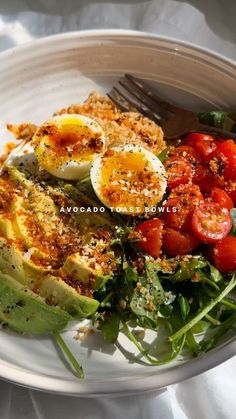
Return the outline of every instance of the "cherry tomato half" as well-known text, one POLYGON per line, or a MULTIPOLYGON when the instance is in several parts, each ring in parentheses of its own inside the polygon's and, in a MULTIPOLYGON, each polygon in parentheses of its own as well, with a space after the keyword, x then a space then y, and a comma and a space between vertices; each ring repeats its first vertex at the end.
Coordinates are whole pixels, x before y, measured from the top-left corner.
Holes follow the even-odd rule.
POLYGON ((173 229, 166 229, 166 230, 163 237, 163 250, 166 255, 171 257, 175 257, 179 255, 185 255, 189 253, 195 248, 198 246, 199 242, 194 236, 189 234, 180 232, 173 229))
POLYGON ((210 160, 217 147, 217 145, 212 136, 206 134, 200 133, 191 133, 186 136, 184 140, 184 144, 193 147, 197 154, 201 159, 201 160, 205 162, 210 160))
POLYGON ((168 178, 167 183, 169 188, 171 189, 181 184, 185 184, 188 183, 191 178, 191 167, 187 160, 183 158, 179 157, 176 158, 174 157, 167 159, 164 165, 167 173, 168 178))
POLYGON ((219 204, 213 203, 209 203, 205 202, 198 207, 193 211, 192 220, 192 230, 195 236, 201 241, 205 243, 214 243, 220 240, 228 235, 232 227, 232 220, 230 216, 229 211, 225 208, 221 208, 219 204))
POLYGON ((162 229, 163 225, 160 219, 154 218, 155 219, 148 220, 136 226, 135 230, 141 233, 141 239, 138 243, 139 247, 147 253, 155 258, 159 257, 161 252, 162 236, 162 229))
POLYGON ((227 236, 216 244, 214 250, 214 258, 216 266, 216 267, 219 271, 224 273, 229 272, 236 270, 236 237, 234 236, 227 236))
POLYGON ((226 208, 230 211, 234 206, 233 200, 231 198, 224 190, 216 187, 214 188, 213 188, 211 193, 210 196, 214 202, 218 204, 222 207, 226 208))

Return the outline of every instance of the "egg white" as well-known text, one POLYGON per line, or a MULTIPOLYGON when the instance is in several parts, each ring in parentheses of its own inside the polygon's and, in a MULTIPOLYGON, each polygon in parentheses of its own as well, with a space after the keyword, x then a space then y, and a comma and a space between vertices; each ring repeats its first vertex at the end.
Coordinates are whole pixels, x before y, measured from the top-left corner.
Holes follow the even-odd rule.
MULTIPOLYGON (((45 122, 36 132, 33 138, 33 143, 36 137, 38 145, 35 148, 35 153, 40 167, 47 171, 54 176, 66 180, 79 180, 89 175, 89 172, 93 161, 98 154, 95 152, 90 154, 88 159, 82 159, 78 162, 78 156, 73 158, 73 154, 67 158, 63 164, 54 166, 55 165, 47 165, 43 156, 47 151, 45 142, 45 138, 50 138, 50 135, 45 135, 45 137, 39 137, 40 128, 44 126, 51 125, 58 127, 64 127, 67 125, 73 125, 79 131, 79 127, 87 127, 93 134, 99 134, 103 144, 103 151, 105 150, 106 144, 106 140, 104 132, 98 123, 92 119, 86 116, 77 114, 62 114, 54 117, 45 122)), ((58 156, 55 155, 55 161, 58 156)))
POLYGON ((34 149, 31 142, 22 141, 22 142, 10 152, 7 158, 4 163, 4 167, 8 165, 17 167, 18 166, 23 166, 26 170, 30 172, 34 172, 38 168, 37 161, 35 154, 34 149))

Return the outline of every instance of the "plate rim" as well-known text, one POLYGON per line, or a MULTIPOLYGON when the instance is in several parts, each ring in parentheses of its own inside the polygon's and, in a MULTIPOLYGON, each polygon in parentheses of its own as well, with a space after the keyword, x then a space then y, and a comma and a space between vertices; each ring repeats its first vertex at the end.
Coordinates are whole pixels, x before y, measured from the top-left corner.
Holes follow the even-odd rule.
MULTIPOLYGON (((58 377, 48 377, 42 374, 36 372, 24 371, 16 367, 9 365, 1 365, 0 376, 3 380, 29 388, 50 393, 87 397, 125 395, 135 394, 153 390, 159 390, 169 385, 177 383, 202 373, 226 361, 235 355, 236 351, 236 337, 229 342, 221 345, 210 352, 205 356, 190 361, 180 367, 178 366, 166 371, 162 371, 162 375, 161 384, 158 378, 158 372, 148 376, 133 379, 125 378, 120 379, 94 380, 85 379, 81 381, 73 379, 66 379, 58 377), (128 389, 124 384, 128 384, 128 389)), ((190 52, 200 53, 206 56, 208 63, 210 63, 210 59, 215 59, 222 65, 228 65, 232 70, 236 70, 236 61, 216 52, 213 52, 207 48, 199 46, 190 42, 176 39, 172 37, 139 31, 118 29, 95 29, 93 30, 73 31, 60 34, 52 35, 30 41, 21 45, 15 46, 0 53, 0 57, 7 59, 16 54, 29 51, 37 46, 42 46, 68 40, 78 39, 78 48, 81 39, 89 39, 93 38, 99 42, 100 37, 109 39, 111 37, 114 39, 120 36, 125 36, 138 42, 142 39, 146 41, 166 42, 175 50, 183 48, 189 49, 190 52)))
POLYGON ((181 366, 176 366, 172 369, 167 371, 162 371, 161 385, 158 379, 158 373, 146 377, 134 378, 111 379, 105 380, 103 379, 99 380, 85 379, 81 380, 74 377, 70 379, 62 379, 59 377, 48 377, 42 374, 22 370, 11 366, 1 365, 1 379, 8 382, 19 385, 23 387, 56 395, 64 395, 82 397, 95 397, 104 396, 108 397, 123 396, 142 393, 155 390, 158 391, 162 390, 168 386, 176 384, 201 374, 225 362, 236 355, 236 338, 233 338, 228 344, 227 342, 215 348, 208 353, 199 358, 193 359, 181 366), (126 386, 128 383, 128 389, 126 386))
POLYGON ((5 58, 21 51, 28 50, 35 46, 42 46, 40 45, 56 42, 60 42, 62 38, 64 40, 76 38, 82 39, 103 36, 112 37, 116 37, 120 35, 129 37, 130 38, 143 38, 146 40, 150 40, 168 42, 169 44, 173 44, 187 48, 206 55, 216 59, 222 61, 222 64, 228 64, 236 69, 236 61, 218 52, 210 50, 209 48, 200 46, 198 44, 192 43, 188 41, 182 40, 177 39, 173 37, 150 33, 152 32, 134 30, 114 29, 88 29, 90 30, 72 31, 66 32, 33 39, 22 44, 11 47, 6 50, 0 52, 0 56, 5 58))

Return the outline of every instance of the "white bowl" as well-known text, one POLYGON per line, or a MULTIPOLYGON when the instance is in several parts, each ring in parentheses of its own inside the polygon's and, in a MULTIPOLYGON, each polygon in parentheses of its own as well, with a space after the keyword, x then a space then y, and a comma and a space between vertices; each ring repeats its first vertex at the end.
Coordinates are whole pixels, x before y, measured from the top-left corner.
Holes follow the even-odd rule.
MULTIPOLYGON (((0 113, 1 149, 4 143, 12 139, 4 127, 7 122, 18 122, 31 121, 37 123, 44 121, 57 109, 85 99, 93 89, 106 93, 121 75, 128 72, 151 81, 165 98, 194 110, 201 110, 217 108, 226 110, 236 108, 236 65, 220 56, 187 44, 141 32, 107 30, 98 31, 74 32, 47 38, 13 49, 1 54, 0 87, 0 113)), ((236 340, 232 334, 223 344, 199 358, 190 360, 182 358, 162 367, 151 367, 133 363, 128 359, 113 345, 105 345, 98 334, 80 344, 73 339, 75 332, 65 332, 63 336, 84 367, 86 378, 82 381, 75 378, 54 345, 53 341, 46 337, 26 337, 4 330, 0 330, 0 377, 19 384, 53 392, 87 396, 106 394, 130 394, 160 388, 191 377, 217 365, 236 354, 236 340)), ((120 341, 127 351, 134 353, 134 348, 125 337, 121 336, 120 341)))

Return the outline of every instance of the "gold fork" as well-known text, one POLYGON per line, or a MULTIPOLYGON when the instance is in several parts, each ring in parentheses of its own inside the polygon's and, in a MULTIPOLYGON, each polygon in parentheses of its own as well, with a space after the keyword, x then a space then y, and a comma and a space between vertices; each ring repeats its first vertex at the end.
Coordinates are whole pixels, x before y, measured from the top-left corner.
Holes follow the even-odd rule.
POLYGON ((137 110, 144 115, 153 120, 162 127, 166 140, 172 140, 177 139, 190 132, 196 132, 211 133, 224 138, 230 138, 236 140, 236 134, 229 131, 200 123, 197 114, 193 112, 176 106, 169 103, 160 97, 159 96, 156 91, 151 90, 149 86, 142 80, 135 77, 129 74, 125 74, 125 76, 119 80, 119 87, 114 86, 111 91, 106 95, 123 111, 132 111, 137 110))

